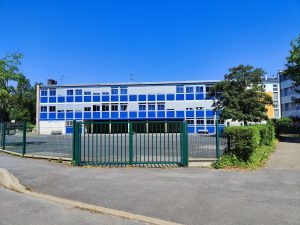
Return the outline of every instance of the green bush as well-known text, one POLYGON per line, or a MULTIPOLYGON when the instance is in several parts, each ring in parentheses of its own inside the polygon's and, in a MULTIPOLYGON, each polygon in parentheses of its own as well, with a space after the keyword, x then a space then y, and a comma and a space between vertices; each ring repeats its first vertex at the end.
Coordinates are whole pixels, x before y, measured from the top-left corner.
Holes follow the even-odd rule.
POLYGON ((260 145, 260 132, 257 126, 247 126, 243 127, 241 126, 237 126, 235 127, 225 127, 224 134, 229 137, 231 145, 230 149, 228 149, 228 153, 234 154, 238 159, 238 160, 247 161, 250 157, 254 150, 255 151, 260 145))
POLYGON ((274 126, 275 124, 276 134, 278 137, 281 134, 286 134, 290 133, 293 129, 292 120, 291 118, 283 117, 285 118, 281 118, 275 121, 274 126))
POLYGON ((275 133, 274 126, 270 124, 265 124, 267 125, 257 125, 255 126, 259 129, 260 135, 260 145, 271 145, 275 137, 275 133))

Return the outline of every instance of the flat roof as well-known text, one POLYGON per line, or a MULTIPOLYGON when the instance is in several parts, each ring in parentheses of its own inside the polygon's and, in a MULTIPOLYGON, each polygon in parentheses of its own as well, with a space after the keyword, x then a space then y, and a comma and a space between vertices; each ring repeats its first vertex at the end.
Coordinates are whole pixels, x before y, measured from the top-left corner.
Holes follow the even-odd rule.
POLYGON ((203 81, 197 80, 193 80, 195 81, 173 81, 153 82, 137 82, 111 83, 107 83, 87 84, 76 84, 56 85, 41 85, 41 87, 47 88, 47 87, 66 88, 86 87, 98 87, 117 86, 142 86, 161 85, 177 85, 196 84, 211 84, 221 81, 219 80, 201 80, 203 81))

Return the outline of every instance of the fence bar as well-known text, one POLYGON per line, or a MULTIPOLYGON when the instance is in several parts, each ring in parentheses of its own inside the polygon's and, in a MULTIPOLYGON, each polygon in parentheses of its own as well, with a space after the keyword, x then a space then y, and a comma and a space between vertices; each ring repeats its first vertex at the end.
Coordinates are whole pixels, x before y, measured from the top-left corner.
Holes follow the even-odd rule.
POLYGON ((216 140, 216 157, 218 161, 220 157, 220 150, 219 135, 219 131, 218 120, 216 117, 216 123, 215 121, 216 127, 215 125, 216 140))
POLYGON ((26 126, 26 122, 23 122, 23 139, 22 146, 23 144, 22 149, 22 156, 23 158, 26 153, 26 131, 27 127, 26 126))
POLYGON ((5 144, 6 130, 6 124, 4 121, 3 125, 3 129, 2 136, 3 134, 2 139, 2 150, 5 150, 5 144))
POLYGON ((129 122, 129 165, 133 165, 133 123, 131 122, 129 122))

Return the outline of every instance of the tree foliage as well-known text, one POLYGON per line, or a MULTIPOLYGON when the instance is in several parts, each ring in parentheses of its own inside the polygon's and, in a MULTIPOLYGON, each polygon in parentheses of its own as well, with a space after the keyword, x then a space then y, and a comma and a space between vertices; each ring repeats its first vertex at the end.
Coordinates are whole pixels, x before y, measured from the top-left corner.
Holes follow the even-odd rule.
POLYGON ((226 120, 227 119, 231 119, 237 121, 242 121, 246 124, 248 122, 259 122, 267 119, 266 110, 266 105, 272 104, 272 98, 264 92, 262 82, 262 77, 266 74, 262 69, 247 65, 241 65, 229 69, 229 73, 224 76, 224 80, 217 83, 213 86, 208 94, 209 98, 213 98, 217 101, 213 104, 214 110, 220 110, 220 119, 226 120))
MULTIPOLYGON (((290 55, 286 58, 286 60, 285 69, 283 73, 288 76, 292 81, 293 79, 293 84, 295 87, 295 88, 296 92, 300 93, 300 89, 296 89, 296 88, 300 86, 300 33, 298 37, 299 38, 297 38, 291 42, 291 49, 289 52, 290 55)), ((300 98, 298 98, 294 97, 293 100, 296 104, 300 104, 300 98)))
POLYGON ((20 72, 21 60, 23 57, 23 55, 18 53, 12 53, 14 54, 9 54, 4 57, 0 59, 0 120, 5 121, 11 120, 22 121, 27 121, 34 122, 35 112, 35 94, 34 89, 31 85, 29 80, 20 72))

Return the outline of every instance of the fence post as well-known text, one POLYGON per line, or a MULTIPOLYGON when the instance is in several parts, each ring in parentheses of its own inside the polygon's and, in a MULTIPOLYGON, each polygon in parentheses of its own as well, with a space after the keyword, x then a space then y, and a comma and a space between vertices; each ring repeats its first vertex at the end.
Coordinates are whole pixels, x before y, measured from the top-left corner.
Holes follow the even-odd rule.
POLYGON ((22 156, 23 158, 26 153, 26 134, 27 126, 26 122, 23 122, 23 141, 22 145, 23 143, 22 150, 22 156))
POLYGON ((2 136, 3 134, 2 139, 2 150, 5 150, 5 138, 6 128, 6 124, 4 121, 3 125, 3 129, 2 136))
POLYGON ((183 159, 183 165, 184 167, 188 167, 189 161, 188 156, 189 158, 188 150, 189 152, 188 145, 188 129, 187 124, 188 123, 184 122, 184 144, 183 159))
POLYGON ((129 122, 129 165, 133 165, 133 123, 131 122, 129 122))
POLYGON ((79 131, 78 126, 79 128, 79 123, 76 122, 76 120, 73 120, 73 154, 72 159, 75 166, 78 166, 79 164, 79 153, 80 155, 79 150, 79 131))
POLYGON ((218 161, 220 157, 220 152, 219 137, 219 129, 218 118, 216 117, 215 127, 216 141, 216 155, 218 161))

